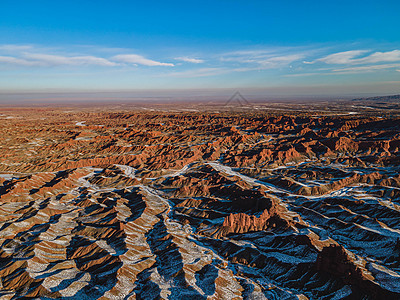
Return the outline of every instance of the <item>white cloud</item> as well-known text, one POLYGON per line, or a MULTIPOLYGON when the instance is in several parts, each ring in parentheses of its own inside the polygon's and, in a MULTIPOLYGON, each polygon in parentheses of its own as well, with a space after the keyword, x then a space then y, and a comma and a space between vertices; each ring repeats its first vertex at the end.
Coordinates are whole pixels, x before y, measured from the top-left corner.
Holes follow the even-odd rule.
POLYGON ((29 45, 16 45, 9 44, 5 45, 0 45, 0 50, 9 52, 24 51, 28 50, 33 48, 33 46, 29 45))
POLYGON ((173 77, 185 78, 194 77, 206 77, 219 75, 229 73, 231 72, 231 70, 224 68, 201 68, 199 69, 189 70, 178 72, 174 72, 166 74, 161 75, 163 78, 164 76, 173 77))
POLYGON ((279 66, 286 65, 298 60, 304 58, 304 55, 300 54, 290 54, 292 55, 279 56, 271 57, 264 60, 259 60, 258 63, 262 64, 260 65, 279 66))
MULTIPOLYGON (((171 63, 165 63, 151 60, 139 55, 133 54, 125 54, 115 55, 111 58, 107 58, 94 55, 68 55, 55 53, 53 49, 42 49, 27 45, 0 45, 0 63, 23 66, 40 66, 44 67, 61 66, 94 66, 113 67, 128 63, 149 66, 175 66, 171 63)), ((86 50, 93 50, 89 45, 83 49, 86 50)), ((115 50, 122 50, 120 49, 112 49, 115 50)))
MULTIPOLYGON (((400 67, 400 66, 399 62, 395 64, 381 64, 377 65, 359 66, 343 68, 331 69, 317 69, 320 70, 324 70, 329 72, 311 72, 303 73, 287 74, 283 76, 285 77, 297 77, 310 76, 331 75, 350 74, 361 73, 365 73, 372 72, 380 70, 384 70, 398 68, 400 67)), ((395 70, 399 72, 400 72, 400 70, 395 70)))
MULTIPOLYGON (((327 75, 327 73, 320 73, 314 72, 310 72, 308 73, 304 73, 288 74, 284 75, 284 77, 303 77, 319 75, 327 75)), ((329 74, 331 74, 330 72, 329 74)))
POLYGON ((325 57, 315 60, 317 61, 326 62, 324 63, 331 64, 349 64, 353 63, 355 59, 354 58, 367 52, 369 52, 366 50, 354 50, 350 51, 347 51, 331 54, 325 57))
POLYGON ((137 64, 148 66, 174 66, 174 64, 170 63, 164 63, 148 59, 142 56, 134 54, 124 54, 120 55, 112 56, 112 60, 124 63, 137 64))
POLYGON ((325 57, 316 60, 312 62, 305 62, 308 63, 313 63, 318 61, 327 63, 328 64, 368 64, 386 62, 393 62, 400 61, 400 50, 395 50, 384 52, 376 52, 364 57, 358 57, 370 51, 365 50, 351 50, 353 51, 348 51, 331 54, 325 57))
POLYGON ((372 63, 387 62, 391 62, 400 61, 400 50, 392 50, 394 51, 382 52, 376 52, 364 58, 359 59, 355 60, 355 63, 372 63))
POLYGON ((278 67, 284 65, 290 64, 290 63, 300 59, 304 58, 304 56, 299 54, 290 54, 292 55, 278 56, 271 56, 267 57, 263 56, 253 57, 246 57, 228 58, 224 58, 221 60, 226 61, 230 61, 244 63, 250 63, 273 67, 278 67))
POLYGON ((174 72, 166 74, 161 75, 161 77, 167 76, 170 77, 181 77, 185 78, 194 77, 205 77, 214 76, 231 73, 238 72, 244 72, 259 71, 268 68, 258 66, 256 67, 250 67, 230 68, 226 67, 206 68, 202 68, 182 71, 178 72, 174 72))
POLYGON ((31 66, 40 65, 40 63, 31 61, 24 59, 7 56, 0 56, 0 63, 10 64, 14 65, 27 66, 31 66))
POLYGON ((193 58, 187 57, 178 57, 174 59, 179 60, 186 62, 198 64, 200 63, 204 63, 204 60, 200 59, 193 58))
POLYGON ((92 56, 72 56, 72 57, 56 55, 44 54, 25 54, 24 57, 42 64, 43 65, 51 66, 60 65, 87 65, 110 66, 116 66, 117 64, 106 59, 98 57, 92 56))
POLYGON ((299 52, 301 51, 297 48, 289 47, 276 47, 267 49, 249 50, 241 50, 228 52, 223 54, 223 57, 233 57, 231 58, 238 57, 268 57, 275 56, 278 54, 295 52, 299 52))
POLYGON ((344 73, 351 73, 370 72, 380 70, 396 68, 400 67, 400 64, 383 64, 379 65, 374 65, 366 66, 352 67, 346 68, 334 69, 333 72, 344 73))
POLYGON ((275 49, 274 51, 270 50, 240 51, 226 53, 219 59, 223 62, 230 62, 243 64, 258 65, 260 69, 266 69, 279 68, 288 65, 305 57, 305 53, 289 53, 292 52, 296 52, 292 49, 283 49, 279 51, 275 49))

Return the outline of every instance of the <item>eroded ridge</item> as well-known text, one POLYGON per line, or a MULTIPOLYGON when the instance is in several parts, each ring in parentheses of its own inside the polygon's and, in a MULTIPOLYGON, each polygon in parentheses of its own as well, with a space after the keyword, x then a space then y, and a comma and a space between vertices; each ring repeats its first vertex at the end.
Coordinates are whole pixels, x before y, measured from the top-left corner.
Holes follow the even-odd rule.
POLYGON ((2 143, 0 149, 0 299, 36 298, 95 299, 383 299, 400 299, 400 119, 357 115, 323 116, 254 113, 240 114, 235 113, 87 112, 64 111, 60 109, 10 110, 3 113, 13 117, 1 119, 2 143))

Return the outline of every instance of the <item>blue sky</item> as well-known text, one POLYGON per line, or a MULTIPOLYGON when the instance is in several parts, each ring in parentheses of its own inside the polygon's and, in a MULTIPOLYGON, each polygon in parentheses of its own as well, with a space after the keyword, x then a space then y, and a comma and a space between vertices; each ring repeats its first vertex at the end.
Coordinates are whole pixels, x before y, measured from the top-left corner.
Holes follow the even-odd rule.
POLYGON ((366 93, 377 94, 400 93, 400 1, 236 1, 134 1, 15 1, 0 0, 0 91, 7 92, 34 91, 92 91, 111 90, 120 91, 141 89, 150 90, 183 89, 188 90, 235 89, 272 91, 276 94, 320 94, 333 95, 366 93))

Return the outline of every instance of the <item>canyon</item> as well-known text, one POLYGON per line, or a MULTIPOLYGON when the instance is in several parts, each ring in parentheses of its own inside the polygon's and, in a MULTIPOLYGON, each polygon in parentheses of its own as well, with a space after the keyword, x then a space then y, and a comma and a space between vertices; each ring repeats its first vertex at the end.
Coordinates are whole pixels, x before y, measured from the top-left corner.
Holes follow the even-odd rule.
POLYGON ((2 107, 0 118, 0 299, 301 299, 400 299, 400 115, 386 108, 364 108, 363 99, 345 103, 353 110, 322 111, 322 106, 312 110, 286 104, 268 109, 212 109, 187 111, 183 109, 165 110, 157 106, 152 108, 100 107, 2 107), (283 110, 284 105, 296 108, 283 110))

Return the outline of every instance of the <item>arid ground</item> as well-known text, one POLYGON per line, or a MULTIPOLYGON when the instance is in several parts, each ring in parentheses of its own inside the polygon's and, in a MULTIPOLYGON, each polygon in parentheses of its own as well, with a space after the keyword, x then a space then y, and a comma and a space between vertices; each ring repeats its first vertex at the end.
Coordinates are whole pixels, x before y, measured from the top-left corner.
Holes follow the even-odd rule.
POLYGON ((379 99, 359 100, 339 102, 258 104, 247 107, 179 103, 172 109, 167 105, 128 105, 20 107, 0 107, 0 299, 37 298, 96 299, 400 299, 400 119, 398 102, 379 99))

